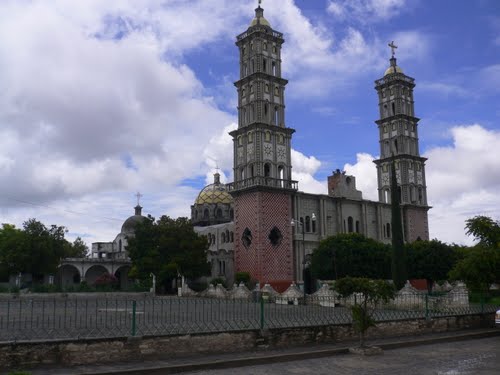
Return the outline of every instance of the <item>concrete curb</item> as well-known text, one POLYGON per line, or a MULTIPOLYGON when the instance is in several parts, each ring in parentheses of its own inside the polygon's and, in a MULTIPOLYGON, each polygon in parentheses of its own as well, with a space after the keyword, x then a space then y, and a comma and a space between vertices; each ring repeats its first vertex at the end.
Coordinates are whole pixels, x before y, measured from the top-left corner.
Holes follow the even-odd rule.
MULTIPOLYGON (((341 347, 329 349, 304 351, 300 352, 267 355, 263 354, 251 355, 248 357, 242 358, 207 361, 196 363, 189 363, 174 365, 144 367, 140 369, 124 369, 113 371, 104 371, 106 372, 93 371, 92 375, 113 375, 117 374, 130 375, 149 375, 172 374, 205 370, 224 369, 291 361, 320 358, 349 353, 349 347, 341 347)), ((387 350, 424 345, 493 337, 500 336, 500 329, 490 329, 492 330, 478 332, 466 333, 429 338, 396 341, 388 343, 376 343, 377 347, 387 350)), ((81 373, 78 375, 88 375, 88 373, 81 373)))

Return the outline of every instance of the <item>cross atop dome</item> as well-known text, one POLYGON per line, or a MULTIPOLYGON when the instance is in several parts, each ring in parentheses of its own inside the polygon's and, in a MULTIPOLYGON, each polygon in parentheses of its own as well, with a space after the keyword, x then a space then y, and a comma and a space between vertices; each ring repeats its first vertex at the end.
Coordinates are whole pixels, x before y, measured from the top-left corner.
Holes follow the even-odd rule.
POLYGON ((391 48, 392 57, 394 58, 395 54, 395 49, 399 48, 394 44, 394 41, 390 41, 392 42, 387 45, 391 48))

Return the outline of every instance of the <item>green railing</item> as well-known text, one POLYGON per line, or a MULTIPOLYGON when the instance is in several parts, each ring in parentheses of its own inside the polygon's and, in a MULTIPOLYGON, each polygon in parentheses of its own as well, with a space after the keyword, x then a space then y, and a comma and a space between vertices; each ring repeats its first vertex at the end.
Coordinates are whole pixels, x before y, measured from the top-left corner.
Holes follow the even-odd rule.
MULTIPOLYGON (((286 300, 282 298, 278 301, 258 299, 254 302, 246 300, 164 297, 146 297, 134 300, 101 298, 78 298, 30 299, 24 298, 0 300, 0 342, 12 342, 29 340, 74 339, 182 334, 237 331, 253 329, 298 327, 328 325, 350 324, 352 320, 349 306, 353 300, 341 300, 324 297, 308 297, 306 305, 301 298, 286 300)), ((372 306, 377 321, 420 319, 494 312, 497 307, 479 303, 468 303, 466 295, 454 300, 444 297, 434 297, 423 294, 415 294, 384 305, 372 306)))

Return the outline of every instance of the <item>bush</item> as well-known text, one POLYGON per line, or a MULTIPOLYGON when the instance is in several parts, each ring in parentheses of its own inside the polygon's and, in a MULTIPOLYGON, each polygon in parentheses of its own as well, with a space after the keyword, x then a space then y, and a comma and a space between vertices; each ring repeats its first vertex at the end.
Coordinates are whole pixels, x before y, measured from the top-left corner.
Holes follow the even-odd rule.
POLYGON ((115 276, 108 273, 105 273, 98 277, 94 283, 95 288, 99 291, 112 291, 118 289, 119 283, 118 279, 115 276))
POLYGON ((224 288, 227 288, 227 285, 226 280, 220 277, 216 277, 218 278, 213 278, 210 282, 213 286, 217 286, 217 284, 221 284, 224 288))
POLYGON ((237 272, 235 276, 235 281, 238 286, 242 281, 248 288, 251 280, 251 277, 249 272, 237 272))
POLYGON ((1 285, 0 286, 0 293, 9 293, 9 288, 5 286, 1 285))
POLYGON ((206 290, 208 286, 209 285, 205 282, 199 281, 194 281, 188 283, 189 288, 196 292, 200 292, 206 290))
POLYGON ((36 284, 38 285, 34 285, 30 290, 31 292, 36 293, 56 293, 61 292, 61 288, 55 285, 41 284, 36 284))

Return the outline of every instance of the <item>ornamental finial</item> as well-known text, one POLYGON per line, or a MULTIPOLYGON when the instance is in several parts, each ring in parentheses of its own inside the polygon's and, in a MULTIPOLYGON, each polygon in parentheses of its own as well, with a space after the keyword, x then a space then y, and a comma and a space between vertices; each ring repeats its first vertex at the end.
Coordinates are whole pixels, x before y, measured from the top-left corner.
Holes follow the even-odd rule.
POLYGON ((392 42, 387 45, 391 48, 392 57, 394 57, 395 53, 395 49, 399 48, 394 44, 394 41, 390 41, 392 42))

